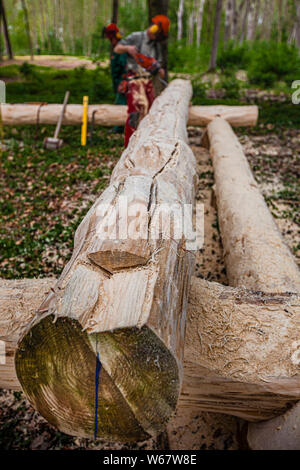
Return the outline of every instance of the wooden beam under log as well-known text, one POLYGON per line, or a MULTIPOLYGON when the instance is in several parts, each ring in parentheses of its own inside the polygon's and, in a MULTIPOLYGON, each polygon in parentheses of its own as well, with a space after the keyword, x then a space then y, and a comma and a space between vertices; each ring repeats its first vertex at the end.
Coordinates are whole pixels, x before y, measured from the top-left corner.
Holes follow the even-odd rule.
MULTIPOLYGON (((300 380, 298 375, 293 376, 293 372, 297 371, 297 360, 300 349, 293 344, 299 327, 300 301, 299 295, 291 294, 265 294, 240 288, 234 288, 192 277, 188 308, 184 360, 184 378, 178 406, 184 409, 192 408, 235 415, 250 421, 266 420, 285 410, 287 405, 295 402, 300 399, 300 380), (266 362, 267 349, 264 344, 266 337, 273 346, 274 356, 273 366, 266 362), (265 379, 267 371, 274 374, 271 381, 265 379), (292 339, 287 351, 285 343, 287 337, 292 339), (284 329, 284 336, 277 333, 284 329), (260 325, 263 316, 264 326, 260 325), (276 362, 278 367, 272 371, 276 362), (289 355, 294 362, 288 360, 289 355)), ((0 281, 0 299, 1 305, 0 338, 6 345, 6 364, 0 364, 0 388, 22 390, 15 371, 14 356, 18 342, 40 306, 42 298, 54 288, 56 282, 54 278, 0 281)))
MULTIPOLYGON (((258 117, 258 107, 254 105, 246 106, 230 106, 219 105, 215 106, 190 106, 189 111, 188 126, 205 126, 217 116, 221 116, 234 126, 256 126, 258 117)), ((56 124, 62 109, 62 105, 58 104, 51 104, 34 103, 30 104, 2 104, 1 107, 3 125, 21 125, 36 124, 37 120, 40 124, 56 124)), ((103 104, 105 105, 90 105, 88 111, 88 118, 91 123, 93 114, 96 111, 94 115, 95 125, 108 126, 119 126, 124 125, 127 117, 127 106, 115 105, 103 104)), ((63 120, 63 124, 76 125, 81 125, 83 108, 81 104, 68 104, 63 120)))
POLYGON ((54 288, 39 308, 33 321, 20 341, 16 355, 17 376, 26 395, 35 408, 52 424, 62 431, 72 435, 92 437, 95 431, 95 413, 98 418, 98 436, 108 439, 132 441, 141 440, 162 430, 176 406, 183 376, 183 352, 188 291, 194 264, 194 254, 188 250, 186 232, 175 230, 174 226, 187 206, 193 207, 196 178, 196 165, 193 153, 187 144, 186 124, 192 89, 188 81, 174 80, 155 101, 149 113, 140 124, 122 155, 112 174, 110 185, 97 200, 79 226, 75 234, 73 255, 54 288), (96 406, 95 380, 97 356, 101 363, 98 391, 98 412, 96 406))

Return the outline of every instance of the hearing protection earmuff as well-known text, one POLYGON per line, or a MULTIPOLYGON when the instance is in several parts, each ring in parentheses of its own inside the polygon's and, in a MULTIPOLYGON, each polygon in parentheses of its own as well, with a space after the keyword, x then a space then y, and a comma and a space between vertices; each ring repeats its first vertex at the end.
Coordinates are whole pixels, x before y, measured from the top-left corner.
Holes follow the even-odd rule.
POLYGON ((154 25, 150 26, 150 31, 152 34, 156 34, 159 30, 159 26, 156 24, 152 24, 154 25))

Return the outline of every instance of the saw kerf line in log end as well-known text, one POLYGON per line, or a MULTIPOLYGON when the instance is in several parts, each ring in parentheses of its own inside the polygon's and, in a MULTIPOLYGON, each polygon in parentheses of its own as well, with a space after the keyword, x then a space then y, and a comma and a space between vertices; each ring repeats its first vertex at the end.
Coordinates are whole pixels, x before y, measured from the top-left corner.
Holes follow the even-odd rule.
POLYGON ((28 379, 22 383, 25 394, 36 409, 53 425, 67 434, 74 434, 74 428, 80 437, 91 437, 94 432, 95 404, 95 376, 97 351, 102 365, 98 393, 98 436, 109 440, 117 437, 121 441, 137 441, 149 438, 152 430, 153 434, 164 429, 165 424, 176 405, 179 385, 178 369, 175 358, 171 355, 154 333, 148 327, 118 330, 113 332, 88 334, 84 332, 77 321, 59 317, 55 323, 53 316, 48 316, 31 329, 32 335, 26 335, 20 344, 16 356, 16 367, 17 375, 22 378, 25 374, 28 379), (55 417, 51 409, 54 405, 56 412, 55 417), (41 349, 43 354, 38 354, 41 349))

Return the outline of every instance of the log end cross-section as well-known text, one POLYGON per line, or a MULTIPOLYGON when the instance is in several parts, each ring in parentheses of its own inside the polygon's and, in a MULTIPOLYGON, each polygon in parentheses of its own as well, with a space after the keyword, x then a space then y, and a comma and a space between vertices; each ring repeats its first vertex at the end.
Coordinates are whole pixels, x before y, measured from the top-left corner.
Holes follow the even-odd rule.
POLYGON ((152 433, 162 429, 176 405, 179 389, 179 379, 176 361, 158 337, 147 327, 122 329, 111 332, 88 334, 77 321, 67 318, 59 318, 54 324, 52 315, 47 317, 34 326, 29 334, 25 336, 20 345, 16 357, 17 374, 21 379, 23 389, 34 407, 52 424, 65 433, 87 437, 93 436, 95 432, 96 394, 100 397, 97 413, 97 436, 107 439, 116 439, 127 441, 135 441, 145 439, 152 433), (95 379, 97 352, 102 366, 99 375, 99 386, 96 393, 95 379))

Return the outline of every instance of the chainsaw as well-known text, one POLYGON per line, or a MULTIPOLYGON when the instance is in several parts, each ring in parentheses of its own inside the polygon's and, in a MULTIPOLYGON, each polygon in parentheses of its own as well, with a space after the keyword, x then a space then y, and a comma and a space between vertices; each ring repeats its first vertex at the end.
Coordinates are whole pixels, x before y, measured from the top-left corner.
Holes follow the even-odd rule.
MULTIPOLYGON (((140 53, 136 53, 135 59, 138 65, 145 69, 148 73, 153 76, 157 75, 160 68, 161 68, 161 64, 155 59, 152 57, 150 57, 140 53)), ((127 87, 128 79, 126 79, 121 81, 118 87, 118 92, 124 94, 126 94, 127 90, 127 87)), ((159 81, 166 87, 167 87, 168 83, 160 77, 158 76, 159 81)), ((135 77, 130 78, 130 80, 134 80, 140 78, 139 76, 135 77)))
MULTIPOLYGON (((160 69, 161 69, 161 65, 155 58, 147 56, 141 53, 137 53, 135 57, 136 62, 149 73, 153 76, 157 75, 160 69)), ((167 82, 160 77, 157 78, 166 86, 168 85, 167 82)))

